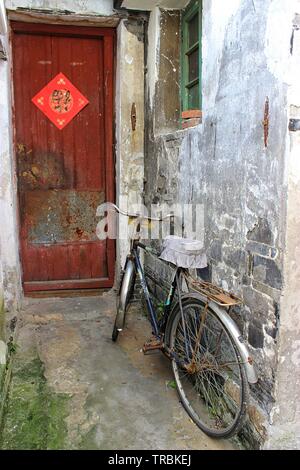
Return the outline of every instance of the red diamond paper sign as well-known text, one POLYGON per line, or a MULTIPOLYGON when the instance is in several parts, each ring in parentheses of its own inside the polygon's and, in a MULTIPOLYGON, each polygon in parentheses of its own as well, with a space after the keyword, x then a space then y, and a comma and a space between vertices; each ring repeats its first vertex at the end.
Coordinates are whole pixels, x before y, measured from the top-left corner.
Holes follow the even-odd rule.
POLYGON ((52 123, 56 125, 58 129, 62 129, 86 106, 89 102, 69 80, 63 73, 59 73, 56 77, 49 82, 43 89, 32 98, 32 102, 50 119, 52 123))

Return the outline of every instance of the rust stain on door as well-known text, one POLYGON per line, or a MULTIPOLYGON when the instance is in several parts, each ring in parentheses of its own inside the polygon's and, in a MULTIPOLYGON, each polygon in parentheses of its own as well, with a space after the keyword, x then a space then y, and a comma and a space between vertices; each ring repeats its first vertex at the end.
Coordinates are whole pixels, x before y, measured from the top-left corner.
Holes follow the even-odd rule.
POLYGON ((37 244, 65 243, 83 241, 97 241, 95 219, 95 215, 98 205, 104 202, 104 192, 99 192, 68 190, 52 190, 46 191, 36 190, 27 192, 24 207, 28 228, 28 239, 30 243, 37 244))

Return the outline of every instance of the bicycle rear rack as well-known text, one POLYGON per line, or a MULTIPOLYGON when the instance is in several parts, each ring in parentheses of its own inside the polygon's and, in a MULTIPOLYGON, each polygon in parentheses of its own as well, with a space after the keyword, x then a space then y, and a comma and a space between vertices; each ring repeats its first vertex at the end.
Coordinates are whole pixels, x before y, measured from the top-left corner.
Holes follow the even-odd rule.
POLYGON ((207 299, 212 301, 223 307, 228 307, 236 305, 239 305, 243 303, 243 301, 235 295, 226 291, 223 289, 211 283, 194 279, 191 275, 185 275, 186 281, 188 285, 191 289, 204 295, 207 299))

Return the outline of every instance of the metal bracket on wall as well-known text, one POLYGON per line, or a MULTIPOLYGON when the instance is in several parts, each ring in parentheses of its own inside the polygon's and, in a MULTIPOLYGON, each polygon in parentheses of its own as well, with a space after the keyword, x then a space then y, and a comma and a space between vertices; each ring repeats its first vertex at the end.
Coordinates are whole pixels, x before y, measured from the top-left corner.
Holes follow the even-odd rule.
POLYGON ((136 113, 136 107, 135 103, 132 104, 131 113, 131 121, 132 131, 135 131, 136 129, 136 122, 137 118, 136 113))
POLYGON ((290 119, 289 122, 289 131, 296 132, 296 131, 300 131, 300 119, 290 119))
POLYGON ((268 146, 269 128, 269 99, 270 98, 266 97, 264 111, 264 118, 263 122, 264 132, 264 145, 266 149, 268 146))

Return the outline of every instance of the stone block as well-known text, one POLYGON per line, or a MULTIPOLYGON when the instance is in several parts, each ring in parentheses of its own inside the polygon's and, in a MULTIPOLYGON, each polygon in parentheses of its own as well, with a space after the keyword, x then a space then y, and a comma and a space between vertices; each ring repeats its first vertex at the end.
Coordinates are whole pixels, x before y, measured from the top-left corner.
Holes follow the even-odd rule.
POLYGON ((221 261, 222 259, 222 243, 218 240, 214 240, 211 245, 209 251, 209 256, 212 258, 217 261, 221 261))
POLYGON ((274 389, 274 380, 271 380, 264 375, 260 369, 260 376, 258 382, 255 384, 250 386, 251 395, 254 397, 256 402, 268 413, 271 411, 274 401, 273 393, 274 389))
POLYGON ((257 222, 252 230, 248 231, 247 235, 247 239, 250 240, 268 245, 272 245, 273 239, 273 234, 270 228, 268 220, 264 218, 259 218, 257 222))
POLYGON ((267 431, 266 432, 267 424, 267 418, 265 414, 254 404, 249 404, 247 409, 250 422, 253 424, 256 430, 259 434, 264 441, 266 439, 267 431))
POLYGON ((223 257, 226 264, 237 271, 245 271, 246 267, 246 252, 240 249, 235 249, 235 247, 232 247, 227 255, 223 257))
POLYGON ((252 253, 254 253, 260 255, 264 257, 270 257, 275 258, 277 254, 277 250, 268 245, 260 243, 253 241, 248 241, 246 245, 246 250, 252 253))
POLYGON ((268 285, 269 286, 276 289, 281 289, 282 285, 282 276, 281 271, 278 266, 276 262, 272 259, 265 258, 258 255, 253 255, 253 278, 258 281, 268 285))
POLYGON ((211 282, 211 278, 212 276, 210 267, 208 264, 208 266, 204 268, 200 268, 196 270, 197 272, 197 277, 198 277, 202 280, 207 282, 211 282))
POLYGON ((248 341, 251 346, 256 349, 263 348, 264 346, 264 332, 262 326, 257 325, 259 324, 250 323, 248 327, 248 341))
POLYGON ((273 288, 267 285, 252 279, 252 285, 254 290, 261 292, 261 293, 266 295, 273 299, 274 299, 275 302, 279 302, 280 298, 280 290, 276 289, 273 288))
POLYGON ((264 321, 271 316, 275 314, 275 307, 273 299, 255 290, 250 286, 245 286, 243 289, 243 298, 245 305, 249 308, 251 312, 255 313, 255 317, 258 318, 264 319, 264 321))
POLYGON ((266 334, 267 334, 275 340, 277 337, 278 332, 278 328, 274 326, 275 327, 266 327, 265 330, 266 334))

